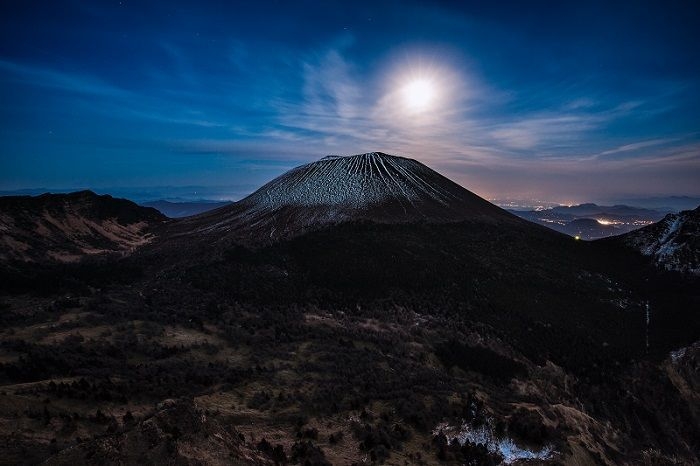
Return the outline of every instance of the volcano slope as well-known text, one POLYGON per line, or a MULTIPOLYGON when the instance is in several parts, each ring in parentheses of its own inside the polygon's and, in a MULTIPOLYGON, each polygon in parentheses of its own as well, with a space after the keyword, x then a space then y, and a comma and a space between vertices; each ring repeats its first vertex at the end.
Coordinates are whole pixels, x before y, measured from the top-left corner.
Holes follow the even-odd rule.
POLYGON ((122 260, 90 264, 94 273, 65 271, 46 297, 5 286, 1 359, 3 456, 14 463, 46 460, 54 464, 151 460, 156 450, 164 462, 217 464, 228 455, 232 463, 360 464, 517 464, 695 464, 699 436, 698 383, 698 281, 652 267, 644 257, 610 242, 583 243, 512 216, 413 160, 374 153, 324 160, 291 171, 236 204, 167 225, 156 240, 122 260))
POLYGON ((400 224, 420 222, 437 223, 452 223, 464 220, 478 220, 485 223, 503 222, 510 223, 518 222, 515 217, 472 193, 415 160, 375 152, 347 157, 330 156, 315 162, 295 168, 265 185, 249 196, 233 205, 181 222, 186 234, 212 234, 236 237, 240 241, 258 244, 262 241, 284 239, 326 226, 340 223, 366 221, 385 224, 400 224))

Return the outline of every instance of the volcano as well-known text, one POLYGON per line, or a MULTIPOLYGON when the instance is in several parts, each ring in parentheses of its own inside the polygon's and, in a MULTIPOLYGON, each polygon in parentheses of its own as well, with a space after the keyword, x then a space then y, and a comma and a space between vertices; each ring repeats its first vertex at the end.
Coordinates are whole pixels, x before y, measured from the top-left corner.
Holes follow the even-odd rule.
POLYGON ((388 224, 411 223, 448 223, 470 221, 491 223, 524 223, 520 219, 474 194, 416 160, 377 152, 350 156, 328 156, 318 161, 297 167, 276 178, 239 202, 184 221, 181 226, 190 233, 230 234, 245 240, 272 240, 291 237, 326 226, 353 221, 365 221, 388 224))

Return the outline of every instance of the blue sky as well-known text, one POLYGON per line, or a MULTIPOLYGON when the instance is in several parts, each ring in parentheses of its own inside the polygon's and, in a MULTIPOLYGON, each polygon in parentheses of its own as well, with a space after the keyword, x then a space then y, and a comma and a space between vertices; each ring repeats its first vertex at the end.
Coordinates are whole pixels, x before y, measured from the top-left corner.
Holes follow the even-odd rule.
POLYGON ((700 195, 700 10, 698 2, 331 2, 28 1, 3 3, 0 9, 0 189, 91 187, 214 186, 236 197, 294 166, 332 154, 353 154, 377 150, 416 158, 486 198, 540 198, 559 202, 597 200, 650 195, 700 195), (430 81, 434 93, 429 105, 420 111, 407 107, 402 89, 417 79, 430 81))

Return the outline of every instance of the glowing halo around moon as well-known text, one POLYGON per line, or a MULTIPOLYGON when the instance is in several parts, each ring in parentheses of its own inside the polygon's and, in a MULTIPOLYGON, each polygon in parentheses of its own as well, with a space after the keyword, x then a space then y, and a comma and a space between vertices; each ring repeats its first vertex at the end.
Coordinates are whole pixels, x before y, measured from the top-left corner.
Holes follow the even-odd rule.
POLYGON ((407 109, 416 112, 427 110, 434 102, 436 95, 436 91, 434 82, 427 78, 414 78, 408 82, 402 87, 401 92, 404 103, 407 109))
POLYGON ((412 131, 420 131, 443 132, 452 118, 464 109, 476 86, 461 73, 459 60, 455 59, 448 63, 449 56, 445 55, 442 59, 435 53, 431 55, 407 52, 387 66, 379 97, 372 113, 381 121, 393 128, 405 128, 410 127, 412 131))

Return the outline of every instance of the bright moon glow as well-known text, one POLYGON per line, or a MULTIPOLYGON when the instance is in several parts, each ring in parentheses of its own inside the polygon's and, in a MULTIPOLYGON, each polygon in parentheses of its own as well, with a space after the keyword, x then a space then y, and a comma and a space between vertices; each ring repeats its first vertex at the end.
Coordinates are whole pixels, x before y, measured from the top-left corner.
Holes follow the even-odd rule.
POLYGON ((435 89, 433 83, 426 79, 415 79, 404 86, 402 90, 405 102, 408 108, 414 111, 422 111, 429 107, 435 96, 435 89))

